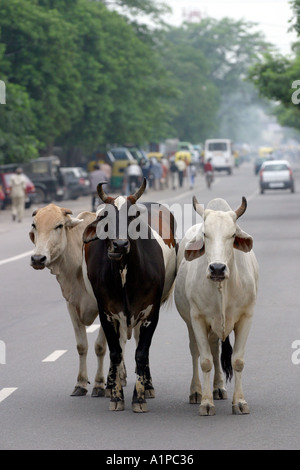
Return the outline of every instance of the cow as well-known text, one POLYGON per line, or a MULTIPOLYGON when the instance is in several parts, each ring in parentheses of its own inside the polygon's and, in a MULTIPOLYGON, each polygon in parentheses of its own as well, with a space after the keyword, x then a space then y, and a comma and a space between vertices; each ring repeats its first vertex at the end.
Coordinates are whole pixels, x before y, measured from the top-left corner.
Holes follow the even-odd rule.
POLYGON ((177 244, 175 237, 175 221, 173 215, 163 206, 157 203, 136 203, 146 189, 146 178, 133 195, 112 197, 105 193, 102 182, 98 186, 98 195, 104 204, 98 208, 97 219, 86 228, 83 235, 84 246, 83 269, 88 289, 94 293, 98 304, 100 320, 106 336, 110 353, 111 367, 107 385, 111 395, 109 409, 114 412, 124 410, 124 398, 122 386, 120 382, 120 366, 122 361, 125 341, 130 338, 133 327, 138 331, 136 338, 137 344, 135 356, 137 376, 132 401, 132 411, 142 413, 148 411, 146 398, 155 396, 149 366, 149 348, 158 322, 160 307, 169 298, 176 277, 177 244))
POLYGON ((221 363, 227 379, 231 380, 234 371, 235 383, 232 405, 232 414, 249 414, 249 407, 245 399, 242 387, 242 373, 244 366, 244 356, 247 338, 250 330, 258 288, 258 265, 253 249, 253 238, 240 228, 236 221, 245 213, 247 206, 246 198, 242 197, 242 205, 234 212, 224 199, 215 199, 210 202, 205 210, 194 196, 193 201, 194 210, 203 218, 204 222, 191 227, 180 244, 178 252, 178 270, 174 293, 176 307, 187 325, 193 366, 193 375, 190 391, 190 403, 200 403, 199 412, 201 416, 215 415, 214 399, 226 399, 227 395, 221 370, 219 345, 222 341, 222 350, 221 363), (202 390, 199 378, 198 369, 199 356, 205 385, 202 390), (210 383, 210 374, 213 364, 215 368, 214 389, 212 394, 210 383), (233 351, 228 337, 233 330, 235 335, 235 342, 233 351))
MULTIPOLYGON (((79 214, 77 218, 71 217, 72 211, 52 204, 34 211, 32 227, 29 235, 31 240, 36 245, 31 260, 31 266, 36 270, 50 269, 51 274, 55 275, 67 304, 68 309, 74 329, 79 357, 79 371, 76 385, 71 396, 83 396, 87 394, 88 390, 87 357, 88 345, 86 327, 92 324, 98 316, 98 307, 95 297, 87 292, 83 279, 82 266, 82 235, 85 227, 95 219, 95 213, 85 212, 79 214)), ((101 327, 95 343, 95 351, 98 361, 98 366, 92 393, 92 397, 105 396, 105 382, 103 370, 103 362, 106 350, 106 338, 101 327)))

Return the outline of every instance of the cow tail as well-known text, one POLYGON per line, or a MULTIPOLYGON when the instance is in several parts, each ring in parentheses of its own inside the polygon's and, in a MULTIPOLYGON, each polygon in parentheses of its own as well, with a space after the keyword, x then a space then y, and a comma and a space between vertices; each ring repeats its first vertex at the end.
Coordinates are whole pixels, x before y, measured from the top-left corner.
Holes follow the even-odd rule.
POLYGON ((233 376, 232 362, 231 361, 232 355, 232 351, 233 351, 230 343, 229 336, 228 336, 222 344, 221 361, 221 365, 226 377, 226 382, 231 380, 233 376))

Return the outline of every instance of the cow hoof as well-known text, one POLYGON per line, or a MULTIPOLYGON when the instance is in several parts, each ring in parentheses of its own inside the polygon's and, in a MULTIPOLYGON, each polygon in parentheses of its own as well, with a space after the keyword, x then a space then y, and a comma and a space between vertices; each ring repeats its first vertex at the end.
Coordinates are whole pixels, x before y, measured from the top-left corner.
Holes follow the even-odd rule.
POLYGON ((132 411, 135 413, 144 413, 148 412, 147 404, 145 401, 143 402, 132 403, 132 411))
POLYGON ((213 391, 213 396, 214 400, 227 400, 228 397, 226 389, 224 389, 218 388, 213 391))
POLYGON ((103 388, 98 387, 94 387, 92 391, 92 395, 90 396, 95 397, 104 397, 106 392, 103 388))
POLYGON ((86 395, 88 392, 88 390, 80 386, 75 386, 75 387, 71 395, 69 396, 73 397, 86 396, 86 395))
POLYGON ((250 412, 249 407, 247 403, 248 402, 243 401, 232 405, 232 414, 236 415, 240 415, 249 414, 250 412))
POLYGON ((150 388, 152 389, 146 389, 145 392, 145 398, 149 398, 151 399, 155 398, 155 392, 154 388, 150 388))
POLYGON ((201 404, 202 396, 200 393, 196 392, 192 394, 189 397, 189 403, 192 404, 201 404))
POLYGON ((123 411, 125 409, 125 405, 124 400, 120 400, 116 401, 110 401, 109 410, 110 411, 123 411))
POLYGON ((214 416, 216 413, 215 407, 213 404, 209 403, 203 403, 205 404, 201 404, 199 408, 199 415, 202 416, 214 416))

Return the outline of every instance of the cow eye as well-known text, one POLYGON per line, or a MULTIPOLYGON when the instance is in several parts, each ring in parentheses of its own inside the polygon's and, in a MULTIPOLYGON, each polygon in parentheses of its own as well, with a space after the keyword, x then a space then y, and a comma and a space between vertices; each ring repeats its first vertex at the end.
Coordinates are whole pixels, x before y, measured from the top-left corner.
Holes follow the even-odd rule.
POLYGON ((55 230, 62 229, 63 228, 63 224, 59 224, 56 228, 55 226, 55 230))
POLYGON ((32 224, 32 228, 35 229, 36 229, 36 226, 33 222, 32 224))

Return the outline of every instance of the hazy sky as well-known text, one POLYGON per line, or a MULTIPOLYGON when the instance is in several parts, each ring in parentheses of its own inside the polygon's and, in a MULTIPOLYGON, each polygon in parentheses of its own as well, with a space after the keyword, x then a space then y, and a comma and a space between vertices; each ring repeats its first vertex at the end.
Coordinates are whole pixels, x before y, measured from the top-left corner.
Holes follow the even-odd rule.
POLYGON ((226 16, 236 19, 243 19, 254 22, 259 24, 258 28, 264 32, 267 40, 278 46, 284 54, 290 53, 290 44, 295 40, 296 36, 294 33, 288 33, 289 24, 288 22, 292 15, 292 11, 288 0, 254 0, 250 1, 246 0, 164 0, 173 10, 173 15, 167 17, 167 21, 172 24, 176 25, 180 25, 184 19, 184 16, 190 12, 199 12, 203 16, 209 16, 219 19, 226 16))

